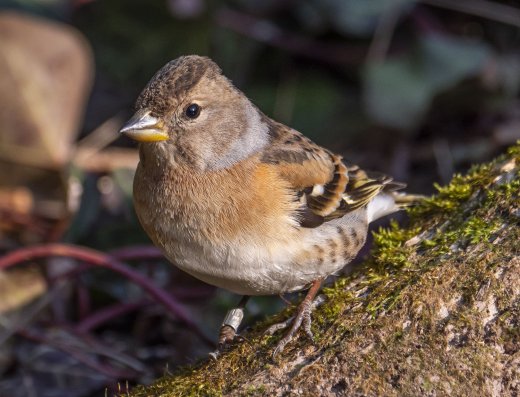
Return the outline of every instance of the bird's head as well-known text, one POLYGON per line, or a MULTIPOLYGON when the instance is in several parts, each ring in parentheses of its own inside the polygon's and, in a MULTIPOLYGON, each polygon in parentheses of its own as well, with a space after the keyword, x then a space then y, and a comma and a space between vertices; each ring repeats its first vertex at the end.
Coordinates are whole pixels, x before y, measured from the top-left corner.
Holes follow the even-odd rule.
POLYGON ((226 168, 257 152, 267 144, 268 136, 268 126, 263 120, 263 115, 221 72, 220 68, 209 58, 198 56, 183 56, 168 63, 153 76, 138 98, 134 115, 119 131, 135 140, 143 143, 142 147, 150 145, 160 145, 172 154, 176 161, 189 163, 200 169, 211 170, 226 168))

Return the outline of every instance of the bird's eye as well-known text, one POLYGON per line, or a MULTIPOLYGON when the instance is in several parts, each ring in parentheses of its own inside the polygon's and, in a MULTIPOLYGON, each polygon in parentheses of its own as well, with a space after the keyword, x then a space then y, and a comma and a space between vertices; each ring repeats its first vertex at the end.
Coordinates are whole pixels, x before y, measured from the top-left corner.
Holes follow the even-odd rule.
POLYGON ((190 104, 186 109, 185 113, 188 118, 194 119, 198 117, 201 109, 199 105, 195 104, 190 104))

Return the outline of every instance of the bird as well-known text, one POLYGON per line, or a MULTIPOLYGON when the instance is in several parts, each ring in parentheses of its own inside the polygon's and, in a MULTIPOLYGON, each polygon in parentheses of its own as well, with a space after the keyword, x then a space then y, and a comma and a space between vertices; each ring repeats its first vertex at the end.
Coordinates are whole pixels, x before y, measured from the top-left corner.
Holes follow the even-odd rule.
POLYGON ((273 295, 309 290, 298 307, 289 329, 274 349, 273 356, 278 355, 302 327, 311 338, 311 313, 313 301, 326 277, 339 272, 352 261, 365 243, 371 221, 400 210, 409 200, 397 190, 406 186, 383 174, 368 172, 315 143, 301 133, 268 117, 223 74, 219 66, 207 56, 187 55, 170 61, 154 75, 137 98, 134 114, 119 132, 139 142, 139 160, 133 181, 133 197, 136 214, 144 230, 169 261, 185 272, 207 283, 244 296, 238 305, 227 313, 220 330, 217 354, 236 340, 247 300, 252 296, 273 295))

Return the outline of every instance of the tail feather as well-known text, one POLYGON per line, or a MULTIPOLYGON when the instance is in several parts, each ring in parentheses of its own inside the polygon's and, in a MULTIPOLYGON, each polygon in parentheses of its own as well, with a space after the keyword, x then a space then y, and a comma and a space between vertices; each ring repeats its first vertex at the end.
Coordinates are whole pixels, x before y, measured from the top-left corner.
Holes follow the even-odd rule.
POLYGON ((369 223, 380 218, 398 211, 415 204, 424 198, 424 196, 414 195, 392 191, 388 192, 384 191, 373 197, 367 206, 367 218, 369 223))
POLYGON ((390 193, 392 196, 397 206, 401 208, 412 206, 417 204, 421 201, 427 197, 423 195, 410 194, 402 192, 398 192, 390 191, 390 193))

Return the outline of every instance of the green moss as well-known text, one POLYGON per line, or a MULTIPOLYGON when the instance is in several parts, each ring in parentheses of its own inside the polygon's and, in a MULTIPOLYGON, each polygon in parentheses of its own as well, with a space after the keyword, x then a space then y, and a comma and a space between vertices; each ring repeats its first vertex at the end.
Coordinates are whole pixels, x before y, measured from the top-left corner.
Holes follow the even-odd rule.
MULTIPOLYGON (((489 290, 500 288, 502 283, 493 276, 497 264, 508 262, 505 252, 510 252, 520 237, 517 214, 511 212, 511 208, 518 210, 518 203, 511 206, 511 201, 518 197, 520 189, 520 143, 492 163, 475 167, 465 176, 456 175, 447 187, 437 187, 438 193, 410 210, 410 225, 402 228, 395 222, 374 234, 374 247, 371 257, 352 274, 339 278, 334 285, 323 290, 328 299, 314 314, 313 330, 316 337, 316 348, 323 352, 322 363, 334 362, 338 355, 346 354, 353 363, 352 380, 364 395, 388 395, 389 371, 395 371, 400 379, 397 388, 401 395, 418 395, 428 390, 438 390, 439 384, 430 377, 423 377, 425 373, 449 379, 452 394, 462 395, 474 391, 474 384, 482 386, 493 373, 491 365, 497 352, 492 347, 480 353, 475 349, 463 349, 468 340, 480 336, 480 311, 469 308, 484 292, 489 284, 489 290), (461 294, 457 311, 452 311, 444 322, 437 321, 440 301, 446 303, 450 292, 455 289, 461 294), (444 328, 448 319, 452 328, 450 333, 454 347, 448 352, 444 328), (471 253, 474 262, 466 263, 464 258, 471 253), (412 324, 405 330, 402 325, 405 320, 412 324), (395 357, 395 368, 386 366, 395 357), (502 238, 502 244, 494 244, 496 238, 502 238), (497 181, 498 174, 507 176, 497 181), (413 388, 422 386, 422 392, 413 388)), ((288 364, 284 360, 300 355, 309 342, 304 336, 290 343, 275 364, 271 359, 272 347, 283 333, 264 337, 266 327, 289 316, 294 309, 290 308, 276 316, 256 325, 247 336, 250 343, 241 344, 215 362, 205 362, 158 381, 151 386, 136 388, 130 395, 134 397, 147 396, 223 396, 241 387, 242 395, 269 395, 271 384, 250 384, 252 378, 260 373, 270 373, 288 364)), ((493 326, 501 327, 504 344, 518 339, 518 324, 513 320, 520 310, 500 309, 502 313, 493 326)), ((317 368, 315 375, 310 369, 301 377, 294 375, 293 382, 316 382, 321 371, 317 368)), ((299 364, 291 373, 298 374, 306 364, 299 364)))
POLYGON ((423 240, 421 243, 422 248, 430 250, 432 253, 443 254, 448 254, 457 250, 465 247, 469 244, 484 243, 489 243, 494 233, 499 229, 501 224, 499 220, 495 220, 491 222, 485 221, 482 217, 475 215, 451 225, 446 229, 438 229, 433 237, 423 240))
MULTIPOLYGON (((420 228, 400 228, 396 221, 392 221, 389 228, 380 228, 378 232, 373 234, 375 247, 373 254, 374 259, 377 264, 384 266, 391 264, 392 267, 400 267, 410 265, 409 259, 412 248, 405 245, 408 240, 420 232, 420 228)), ((377 277, 377 274, 371 274, 372 277, 377 277)))
POLYGON ((157 382, 154 385, 146 387, 141 386, 133 390, 128 396, 166 397, 180 396, 193 397, 205 397, 222 396, 222 392, 212 387, 205 383, 196 383, 197 378, 196 373, 193 373, 191 377, 180 377, 177 375, 169 381, 165 379, 157 382))
POLYGON ((509 183, 506 183, 499 185, 498 189, 489 191, 487 193, 488 198, 490 201, 501 200, 509 200, 519 196, 518 195, 520 190, 520 180, 518 179, 519 175, 515 175, 517 179, 515 179, 509 183))
POLYGON ((520 140, 518 140, 515 145, 512 146, 507 149, 507 156, 511 158, 515 158, 520 159, 520 140))
POLYGON ((457 211, 463 203, 468 201, 473 195, 484 186, 489 185, 492 181, 494 164, 503 161, 506 156, 502 156, 495 161, 495 163, 473 166, 466 175, 455 174, 449 184, 444 187, 434 183, 435 188, 439 191, 437 194, 422 201, 420 205, 410 208, 409 213, 413 219, 418 218, 423 218, 425 215, 442 214, 446 217, 457 211))
POLYGON ((498 230, 500 226, 499 220, 495 220, 492 222, 488 222, 483 219, 475 216, 468 219, 464 224, 461 229, 461 235, 469 240, 470 243, 475 244, 481 242, 489 242, 492 234, 498 230))
POLYGON ((250 385, 246 392, 246 396, 257 396, 262 395, 264 394, 266 389, 264 385, 260 385, 258 386, 250 385))

